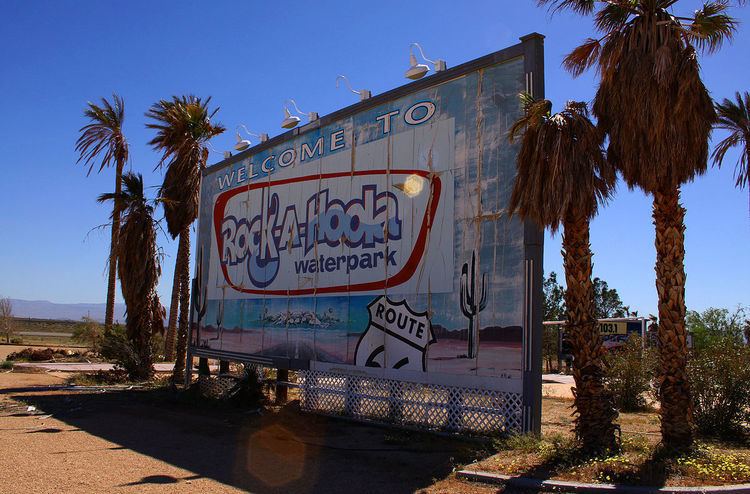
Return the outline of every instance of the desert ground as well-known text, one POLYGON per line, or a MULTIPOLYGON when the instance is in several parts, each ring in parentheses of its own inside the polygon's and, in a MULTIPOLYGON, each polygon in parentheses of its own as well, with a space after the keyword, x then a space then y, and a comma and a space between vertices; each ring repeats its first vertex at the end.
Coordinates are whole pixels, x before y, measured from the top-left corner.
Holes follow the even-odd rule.
POLYGON ((432 435, 403 432, 300 413, 295 402, 259 414, 252 411, 188 405, 175 401, 157 391, 76 391, 45 388, 65 384, 66 373, 34 372, 0 372, 0 485, 4 493, 176 492, 224 493, 228 492, 289 493, 390 492, 497 492, 494 488, 447 479, 455 467, 472 461, 476 444, 432 435))

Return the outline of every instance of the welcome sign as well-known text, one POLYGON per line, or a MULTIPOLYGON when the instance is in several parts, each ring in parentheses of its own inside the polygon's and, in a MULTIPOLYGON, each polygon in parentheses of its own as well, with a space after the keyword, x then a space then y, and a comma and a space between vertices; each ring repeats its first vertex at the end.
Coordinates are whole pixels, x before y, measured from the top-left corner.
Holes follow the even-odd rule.
POLYGON ((534 333, 540 320, 541 270, 541 231, 505 214, 515 176, 516 147, 508 142, 507 131, 521 113, 519 92, 540 87, 534 80, 542 39, 537 37, 505 50, 357 104, 293 130, 207 169, 202 184, 196 257, 199 267, 190 338, 190 354, 347 375, 370 375, 422 383, 440 383, 522 394, 527 377, 537 372, 534 333))
MULTIPOLYGON (((381 291, 412 292, 424 291, 447 292, 453 289, 452 271, 445 269, 444 260, 452 259, 454 199, 453 194, 453 121, 448 119, 420 129, 413 129, 391 136, 391 126, 382 125, 378 138, 357 147, 357 164, 341 160, 336 154, 310 162, 308 142, 301 141, 299 155, 307 160, 297 160, 297 153, 281 151, 285 165, 270 170, 267 155, 261 163, 260 170, 268 169, 265 179, 241 180, 253 174, 230 171, 218 176, 215 184, 228 186, 213 197, 211 257, 210 297, 229 299, 277 296, 327 295, 381 291), (388 153, 409 154, 406 168, 383 165, 381 158, 388 153), (414 157, 414 141, 423 139, 429 134, 430 140, 443 143, 414 157), (239 184, 229 187, 232 175, 239 184)), ((322 149, 323 138, 317 138, 313 150, 322 149)))

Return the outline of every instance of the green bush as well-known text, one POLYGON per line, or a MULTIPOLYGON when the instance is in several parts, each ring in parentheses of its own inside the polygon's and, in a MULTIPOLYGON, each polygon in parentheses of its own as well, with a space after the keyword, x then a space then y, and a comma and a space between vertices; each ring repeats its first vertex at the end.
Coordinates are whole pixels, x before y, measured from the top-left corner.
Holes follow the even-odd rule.
POLYGON ((153 359, 154 362, 164 362, 165 339, 162 333, 157 332, 152 335, 151 340, 151 344, 153 359))
POLYGON ((736 438, 750 420, 750 348, 742 345, 736 338, 730 336, 714 338, 706 342, 705 346, 693 351, 688 362, 688 373, 690 381, 693 401, 695 423, 700 433, 707 436, 716 436, 729 439, 736 438))
POLYGON ((656 362, 656 356, 653 350, 643 348, 642 338, 637 335, 631 335, 624 346, 610 350, 606 357, 606 367, 605 384, 614 397, 615 405, 619 410, 627 412, 644 410, 647 405, 646 395, 651 390, 656 362))
POLYGON ((14 362, 9 360, 5 360, 5 361, 0 362, 0 369, 6 370, 13 369, 14 363, 14 362))
POLYGON ((743 328, 746 323, 750 308, 739 305, 733 312, 724 308, 709 308, 700 313, 696 311, 686 311, 686 323, 687 329, 693 336, 693 347, 699 350, 720 343, 733 342, 741 345, 744 339, 743 328))
POLYGON ((104 333, 103 326, 93 319, 88 317, 83 317, 82 322, 77 324, 73 330, 72 339, 73 341, 87 345, 95 352, 99 352, 104 333))
POLYGON ((22 345, 23 343, 23 338, 19 337, 14 337, 10 339, 10 344, 17 345, 22 345))

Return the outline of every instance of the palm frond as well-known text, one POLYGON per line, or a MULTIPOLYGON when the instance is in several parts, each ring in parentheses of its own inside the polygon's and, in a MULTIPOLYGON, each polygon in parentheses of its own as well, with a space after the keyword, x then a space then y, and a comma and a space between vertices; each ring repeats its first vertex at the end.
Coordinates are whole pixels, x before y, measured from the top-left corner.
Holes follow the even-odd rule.
POLYGON ((597 0, 538 0, 538 5, 540 6, 549 5, 551 11, 556 12, 562 10, 568 10, 581 15, 589 15, 594 11, 597 0))
POLYGON ((592 66, 599 61, 602 46, 599 39, 589 38, 582 44, 576 48, 563 59, 563 67, 571 73, 575 77, 580 75, 592 66))
POLYGON ((701 9, 695 11, 693 19, 686 32, 691 42, 700 49, 709 53, 713 53, 720 49, 724 42, 732 39, 735 32, 737 21, 727 14, 729 4, 727 0, 720 1, 706 2, 701 9))
POLYGON ((84 111, 84 115, 90 122, 79 130, 81 134, 76 143, 75 150, 79 155, 78 161, 89 167, 87 175, 92 172, 98 157, 99 161, 99 172, 106 167, 117 164, 124 164, 129 156, 129 146, 122 132, 122 125, 124 121, 124 100, 119 96, 113 93, 111 102, 102 97, 101 106, 91 102, 87 102, 87 107, 84 111))
POLYGON ((621 29, 626 25, 630 17, 637 14, 637 10, 633 6, 633 2, 612 2, 607 4, 598 11, 595 16, 595 24, 598 30, 606 33, 621 29))
POLYGON ((523 114, 509 129, 508 136, 511 143, 515 141, 518 136, 528 127, 534 125, 538 125, 540 120, 550 117, 552 105, 549 100, 536 100, 529 92, 521 92, 519 97, 523 114))
POLYGON ((522 218, 528 218, 540 225, 556 231, 568 215, 591 217, 596 214, 599 205, 607 201, 612 194, 616 177, 615 171, 606 159, 602 148, 603 136, 590 119, 587 104, 580 102, 568 102, 562 112, 550 115, 551 103, 545 100, 534 102, 516 124, 515 128, 524 130, 517 159, 517 174, 508 208, 509 214, 517 214, 522 218))
POLYGON ((718 120, 716 127, 729 132, 728 136, 718 143, 712 154, 712 160, 715 166, 721 167, 729 150, 736 147, 741 148, 735 169, 736 187, 743 188, 750 183, 750 150, 747 145, 750 140, 750 93, 746 92, 742 94, 737 92, 733 101, 726 98, 720 103, 715 104, 718 120))
POLYGON ((147 124, 147 128, 155 130, 157 135, 148 143, 163 154, 156 167, 168 166, 159 194, 164 206, 168 232, 174 237, 195 220, 198 210, 198 196, 202 171, 205 167, 208 156, 207 144, 209 140, 225 131, 225 127, 218 123, 212 121, 219 108, 209 110, 210 98, 202 99, 193 95, 174 96, 169 100, 161 100, 152 106, 146 114, 152 121, 147 124))

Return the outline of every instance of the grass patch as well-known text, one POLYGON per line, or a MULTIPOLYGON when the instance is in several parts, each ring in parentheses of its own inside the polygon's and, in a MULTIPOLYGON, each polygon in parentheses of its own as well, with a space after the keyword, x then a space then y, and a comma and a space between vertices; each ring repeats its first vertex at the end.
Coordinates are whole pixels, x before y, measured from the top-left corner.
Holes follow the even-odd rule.
POLYGON ((118 385, 119 384, 135 384, 128 380, 128 375, 124 370, 114 369, 115 370, 100 371, 74 374, 68 378, 66 382, 70 385, 83 386, 118 385))

